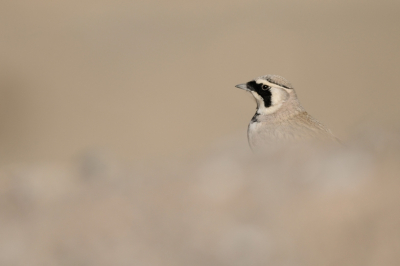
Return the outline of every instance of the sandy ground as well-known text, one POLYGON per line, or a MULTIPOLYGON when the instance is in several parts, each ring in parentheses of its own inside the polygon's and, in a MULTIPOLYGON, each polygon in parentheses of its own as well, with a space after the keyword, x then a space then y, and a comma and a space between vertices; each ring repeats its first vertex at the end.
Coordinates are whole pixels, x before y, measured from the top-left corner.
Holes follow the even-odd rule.
POLYGON ((398 192, 400 171, 400 149, 399 134, 367 130, 345 146, 315 146, 283 147, 259 156, 250 153, 233 138, 220 143, 196 160, 151 170, 125 166, 101 153, 91 152, 65 164, 40 164, 7 166, 0 169, 0 265, 228 265, 363 265, 398 265, 400 261, 400 197, 398 192))

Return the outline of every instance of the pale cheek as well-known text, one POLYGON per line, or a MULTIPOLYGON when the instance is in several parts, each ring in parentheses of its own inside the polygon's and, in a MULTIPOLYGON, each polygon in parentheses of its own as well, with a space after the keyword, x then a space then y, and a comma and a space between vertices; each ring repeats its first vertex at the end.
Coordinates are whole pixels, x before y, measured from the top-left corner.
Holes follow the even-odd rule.
POLYGON ((277 88, 271 88, 272 100, 272 105, 276 105, 286 101, 287 99, 287 93, 281 89, 277 88))
POLYGON ((263 100, 261 96, 256 93, 252 91, 253 92, 251 92, 255 99, 260 102, 262 101, 263 103, 263 100))

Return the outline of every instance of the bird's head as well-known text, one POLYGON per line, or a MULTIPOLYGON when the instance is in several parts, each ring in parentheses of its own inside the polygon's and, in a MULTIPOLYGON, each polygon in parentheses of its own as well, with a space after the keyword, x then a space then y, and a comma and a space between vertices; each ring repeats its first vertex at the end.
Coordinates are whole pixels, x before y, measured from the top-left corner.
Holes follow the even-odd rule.
POLYGON ((257 104, 257 113, 261 115, 266 115, 274 113, 280 109, 284 104, 290 100, 294 100, 297 104, 297 97, 295 92, 292 87, 291 83, 282 77, 277 75, 266 75, 257 78, 244 84, 235 85, 238 88, 243 89, 250 92, 256 100, 257 104))

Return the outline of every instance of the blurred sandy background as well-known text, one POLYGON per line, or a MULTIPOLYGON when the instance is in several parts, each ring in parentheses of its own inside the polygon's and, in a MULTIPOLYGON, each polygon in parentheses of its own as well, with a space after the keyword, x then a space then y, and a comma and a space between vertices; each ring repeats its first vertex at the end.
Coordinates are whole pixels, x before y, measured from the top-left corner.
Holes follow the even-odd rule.
POLYGON ((293 83, 303 104, 308 111, 331 128, 341 138, 346 138, 349 129, 361 121, 373 119, 390 123, 400 115, 398 80, 400 66, 399 1, 393 1, 122 1, 2 1, 0 11, 0 120, 1 162, 5 162, 67 159, 87 148, 101 147, 124 159, 130 160, 183 156, 201 150, 215 141, 240 129, 244 132, 255 108, 254 102, 234 85, 268 73, 283 75, 293 83))
POLYGON ((400 1, 224 1, 57 1, 4 1, 0 2, 0 265, 399 265, 400 261, 399 151, 398 118, 400 114, 398 79, 400 68, 400 1), (348 144, 347 148, 315 147, 308 149, 274 151, 262 158, 253 158, 247 147, 246 128, 255 110, 255 104, 249 95, 233 86, 268 73, 281 75, 292 82, 304 107, 348 144))

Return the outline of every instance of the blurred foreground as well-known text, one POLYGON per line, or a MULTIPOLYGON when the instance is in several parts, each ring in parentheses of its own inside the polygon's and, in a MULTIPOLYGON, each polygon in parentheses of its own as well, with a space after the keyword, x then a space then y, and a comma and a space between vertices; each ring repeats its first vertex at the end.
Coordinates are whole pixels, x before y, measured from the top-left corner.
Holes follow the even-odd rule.
POLYGON ((167 169, 142 170, 130 169, 96 152, 86 154, 67 164, 17 165, 3 167, 0 172, 0 265, 220 265, 400 265, 400 164, 399 135, 385 132, 367 131, 347 143, 347 147, 319 147, 315 146, 281 149, 259 157, 250 154, 247 147, 238 146, 235 139, 222 143, 206 155, 189 163, 175 163, 167 169))

